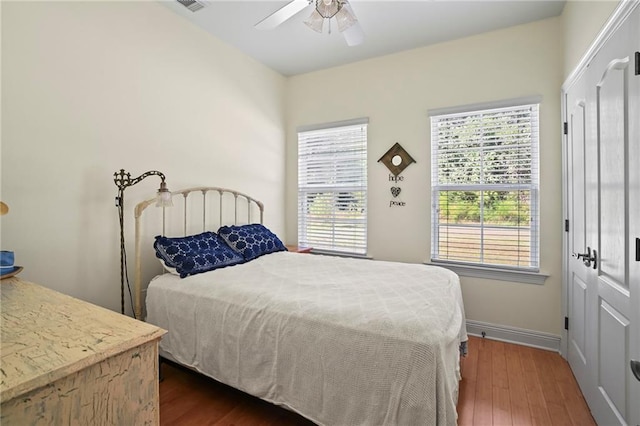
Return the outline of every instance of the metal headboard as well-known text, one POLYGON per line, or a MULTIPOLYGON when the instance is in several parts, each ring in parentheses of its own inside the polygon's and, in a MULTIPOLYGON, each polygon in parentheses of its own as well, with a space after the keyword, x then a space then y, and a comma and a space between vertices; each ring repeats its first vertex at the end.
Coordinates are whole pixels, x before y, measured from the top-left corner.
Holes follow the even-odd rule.
MULTIPOLYGON (((189 235, 187 224, 190 211, 189 206, 193 197, 201 197, 202 203, 202 227, 200 232, 207 231, 208 223, 207 200, 211 201, 210 197, 218 193, 219 216, 218 227, 223 225, 223 201, 229 201, 230 197, 225 195, 230 193, 233 197, 233 224, 238 224, 243 218, 239 218, 239 202, 246 202, 247 215, 245 223, 255 223, 252 217, 252 212, 256 212, 254 206, 259 210, 259 223, 263 224, 264 210, 263 203, 247 195, 234 190, 216 187, 193 187, 171 192, 174 204, 182 202, 184 206, 183 217, 183 236, 189 235), (182 201, 178 196, 182 194, 182 201)), ((136 318, 142 319, 142 240, 142 215, 145 209, 156 202, 156 197, 137 203, 134 210, 135 220, 135 261, 134 284, 134 311, 136 318)), ((157 232, 153 235, 161 234, 165 236, 167 227, 166 208, 162 206, 162 232, 157 232)))

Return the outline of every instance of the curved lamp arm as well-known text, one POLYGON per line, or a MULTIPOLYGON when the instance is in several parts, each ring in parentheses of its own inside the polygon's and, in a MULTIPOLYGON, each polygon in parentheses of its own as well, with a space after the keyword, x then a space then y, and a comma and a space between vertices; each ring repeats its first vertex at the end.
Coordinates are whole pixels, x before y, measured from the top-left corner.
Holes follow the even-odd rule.
POLYGON ((118 196, 116 199, 116 206, 120 206, 123 205, 123 194, 125 189, 138 183, 149 176, 155 175, 161 177, 161 183, 158 192, 157 206, 163 206, 167 207, 172 205, 170 192, 167 188, 166 183, 166 178, 164 174, 158 171, 152 170, 153 171, 148 171, 135 178, 131 178, 131 174, 122 169, 118 172, 114 173, 114 184, 119 188, 118 196))

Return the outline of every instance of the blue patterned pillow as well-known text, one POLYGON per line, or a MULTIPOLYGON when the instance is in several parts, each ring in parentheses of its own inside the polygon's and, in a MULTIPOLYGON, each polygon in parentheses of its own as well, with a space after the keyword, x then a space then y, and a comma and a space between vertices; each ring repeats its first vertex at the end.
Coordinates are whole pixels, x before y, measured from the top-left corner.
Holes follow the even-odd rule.
POLYGON ((175 268, 181 278, 192 275, 245 262, 243 258, 234 251, 230 249, 220 237, 212 232, 205 232, 197 235, 175 238, 160 236, 155 237, 154 247, 156 251, 156 256, 163 261, 169 267, 175 268))
POLYGON ((288 250, 277 236, 261 224, 250 224, 239 226, 224 226, 218 229, 218 233, 232 249, 241 254, 246 261, 251 260, 268 253, 288 250))

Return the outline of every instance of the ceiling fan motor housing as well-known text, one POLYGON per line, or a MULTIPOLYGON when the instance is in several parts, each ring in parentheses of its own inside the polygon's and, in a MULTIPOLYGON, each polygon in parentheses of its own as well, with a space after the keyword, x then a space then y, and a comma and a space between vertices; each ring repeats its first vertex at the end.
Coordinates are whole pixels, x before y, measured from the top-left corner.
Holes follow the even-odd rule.
POLYGON ((316 0, 316 9, 320 15, 324 18, 328 19, 332 18, 339 12, 343 5, 343 2, 339 0, 316 0))

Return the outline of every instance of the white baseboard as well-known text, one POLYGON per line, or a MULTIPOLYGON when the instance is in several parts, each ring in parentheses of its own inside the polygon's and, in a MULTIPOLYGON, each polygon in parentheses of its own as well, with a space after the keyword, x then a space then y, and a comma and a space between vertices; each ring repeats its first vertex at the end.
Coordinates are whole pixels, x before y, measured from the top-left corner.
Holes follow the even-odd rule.
POLYGON ((494 324, 471 320, 466 320, 467 332, 470 335, 511 343, 543 349, 556 352, 560 352, 560 345, 561 337, 556 335, 508 326, 494 324))

